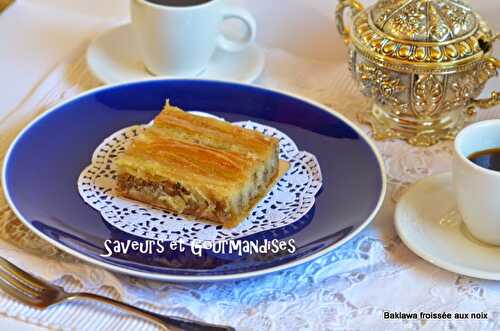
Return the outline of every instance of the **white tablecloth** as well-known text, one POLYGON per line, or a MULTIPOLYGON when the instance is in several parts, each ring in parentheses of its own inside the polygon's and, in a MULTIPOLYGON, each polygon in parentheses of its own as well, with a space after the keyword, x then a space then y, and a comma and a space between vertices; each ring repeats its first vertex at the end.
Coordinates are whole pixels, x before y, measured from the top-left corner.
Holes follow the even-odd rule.
MULTIPOLYGON (((382 142, 377 144, 384 157, 388 171, 390 190, 383 208, 371 226, 343 247, 313 262, 285 271, 255 279, 235 282, 184 285, 153 282, 110 273, 66 255, 37 238, 20 224, 0 199, 0 254, 35 273, 73 290, 86 290, 98 292, 158 311, 232 325, 241 330, 362 330, 369 328, 376 330, 425 329, 500 330, 500 283, 460 276, 440 269, 422 260, 408 250, 395 235, 392 215, 395 203, 402 192, 415 180, 432 174, 450 170, 450 143, 443 143, 428 149, 414 148, 400 142, 382 142), (383 321, 383 310, 398 311, 486 311, 491 319, 483 321, 383 321)), ((14 134, 34 116, 60 101, 98 85, 86 68, 83 54, 88 42, 99 32, 127 20, 127 0, 88 1, 46 0, 17 0, 16 4, 0 16, 0 85, 3 95, 0 99, 0 151, 4 151, 14 134)), ((356 89, 346 67, 346 50, 336 33, 332 17, 335 0, 287 0, 283 1, 241 0, 256 16, 259 28, 259 43, 266 49, 267 67, 257 84, 291 91, 316 100, 353 119, 356 111, 368 109, 368 102, 356 89)), ((104 330, 121 328, 140 329, 155 329, 150 325, 99 306, 78 303, 66 304, 44 311, 28 308, 14 301, 0 292, 0 315, 55 329, 104 330)), ((498 12, 500 8, 496 1, 474 1, 474 6, 499 30, 498 12)), ((500 117, 500 107, 493 110, 481 112, 478 119, 500 117)), ((500 87, 498 81, 492 81, 487 90, 500 87)), ((0 329, 7 329, 6 323, 0 321, 0 329)))

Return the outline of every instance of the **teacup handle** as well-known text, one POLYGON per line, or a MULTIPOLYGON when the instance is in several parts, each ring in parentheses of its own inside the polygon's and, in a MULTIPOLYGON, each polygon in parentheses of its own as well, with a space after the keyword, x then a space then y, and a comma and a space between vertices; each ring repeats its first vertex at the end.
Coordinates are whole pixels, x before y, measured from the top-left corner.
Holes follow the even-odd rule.
MULTIPOLYGON (((484 109, 489 108, 496 106, 500 104, 500 92, 494 90, 489 98, 481 99, 472 99, 472 108, 476 107, 484 109)), ((497 71, 497 75, 500 68, 500 60, 499 60, 492 56, 488 56, 486 60, 489 67, 493 70, 497 71)), ((495 41, 500 39, 500 33, 498 33, 489 41, 492 43, 495 41)))
POLYGON ((247 47, 254 42, 256 35, 256 22, 253 16, 245 9, 237 7, 229 7, 224 10, 223 16, 223 20, 234 19, 240 20, 245 25, 246 31, 243 40, 231 40, 221 33, 218 38, 218 46, 223 49, 230 52, 237 52, 241 51, 247 47))
POLYGON ((339 32, 342 36, 345 44, 348 45, 350 42, 350 33, 349 29, 345 27, 344 18, 344 13, 345 9, 350 8, 351 12, 351 15, 355 15, 363 10, 363 5, 356 0, 340 0, 336 8, 336 22, 337 28, 339 32))

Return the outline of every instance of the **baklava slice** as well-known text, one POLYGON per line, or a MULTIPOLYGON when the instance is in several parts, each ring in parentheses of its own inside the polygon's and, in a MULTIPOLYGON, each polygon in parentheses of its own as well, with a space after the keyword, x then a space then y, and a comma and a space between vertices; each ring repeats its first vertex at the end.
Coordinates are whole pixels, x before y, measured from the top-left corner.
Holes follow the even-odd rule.
POLYGON ((226 122, 190 114, 167 104, 166 108, 157 116, 152 125, 132 141, 123 154, 115 160, 118 170, 117 194, 199 220, 208 220, 229 228, 237 226, 248 214, 254 206, 269 190, 278 175, 279 161, 279 144, 277 140, 257 132, 238 127, 226 122))

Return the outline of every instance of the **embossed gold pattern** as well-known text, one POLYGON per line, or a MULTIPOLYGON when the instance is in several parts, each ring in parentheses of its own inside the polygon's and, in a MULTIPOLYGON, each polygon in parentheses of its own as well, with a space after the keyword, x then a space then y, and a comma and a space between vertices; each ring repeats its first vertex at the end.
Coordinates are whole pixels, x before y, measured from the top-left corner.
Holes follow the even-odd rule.
MULTIPOLYGON (((426 67, 435 63, 437 67, 445 65, 465 64, 476 60, 484 55, 484 50, 480 47, 479 40, 485 41, 491 38, 491 30, 484 31, 479 29, 479 25, 470 23, 477 30, 471 30, 464 34, 465 25, 462 25, 461 33, 458 33, 458 28, 454 28, 459 38, 451 39, 453 28, 446 25, 440 15, 434 14, 435 19, 423 20, 419 17, 424 14, 415 12, 398 14, 397 18, 392 17, 390 21, 381 27, 375 25, 369 13, 363 12, 356 16, 353 23, 356 28, 350 39, 355 46, 365 53, 376 54, 381 60, 394 63, 420 65, 426 67)), ((473 23, 481 18, 474 16, 473 23)))
POLYGON ((393 107, 395 113, 398 114, 406 110, 405 104, 404 104, 397 95, 406 89, 405 85, 397 78, 392 77, 390 72, 374 65, 367 63, 362 63, 358 65, 357 70, 359 73, 359 80, 361 83, 362 88, 365 94, 372 96, 379 102, 385 105, 389 105, 393 107))
POLYGON ((433 115, 437 110, 444 96, 444 90, 443 81, 435 75, 432 74, 428 75, 423 75, 419 77, 413 89, 412 90, 414 102, 414 107, 416 115, 420 117, 429 117, 433 115))
POLYGON ((418 146, 429 146, 443 139, 452 139, 474 113, 476 107, 486 108, 500 104, 500 93, 495 92, 487 99, 476 100, 488 80, 497 75, 500 62, 491 56, 493 42, 500 37, 494 34, 484 20, 462 0, 381 0, 371 7, 364 10, 359 2, 352 0, 341 0, 337 8, 337 25, 350 49, 349 66, 363 93, 373 99, 374 106, 371 112, 359 115, 360 120, 371 125, 376 139, 400 138, 418 146), (352 19, 351 29, 344 28, 343 11, 351 8, 352 19))

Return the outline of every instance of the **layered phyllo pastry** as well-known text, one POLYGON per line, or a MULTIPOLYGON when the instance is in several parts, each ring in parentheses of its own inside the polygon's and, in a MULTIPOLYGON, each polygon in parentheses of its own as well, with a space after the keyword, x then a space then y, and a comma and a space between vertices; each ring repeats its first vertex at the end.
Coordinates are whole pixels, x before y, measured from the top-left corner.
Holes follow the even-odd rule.
POLYGON ((216 119, 193 115, 167 103, 166 107, 141 134, 132 140, 127 149, 115 160, 118 171, 117 192, 121 196, 146 203, 179 214, 195 219, 211 221, 229 228, 237 226, 268 191, 274 183, 278 175, 279 163, 279 143, 277 139, 216 119))

